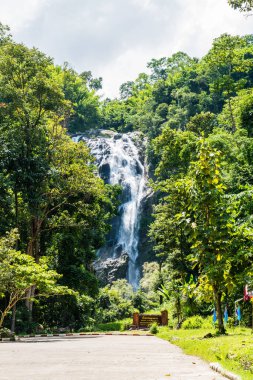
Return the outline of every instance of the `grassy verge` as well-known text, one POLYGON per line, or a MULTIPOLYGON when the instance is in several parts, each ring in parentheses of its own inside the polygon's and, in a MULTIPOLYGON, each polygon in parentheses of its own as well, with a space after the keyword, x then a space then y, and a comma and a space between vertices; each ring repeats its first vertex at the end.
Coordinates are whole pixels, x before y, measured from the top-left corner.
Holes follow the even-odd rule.
POLYGON ((159 329, 157 336, 163 339, 167 340, 183 349, 186 354, 195 355, 209 362, 219 362, 224 368, 241 376, 242 380, 253 380, 253 337, 250 329, 237 327, 233 329, 228 329, 228 335, 224 336, 219 336, 211 338, 202 338, 207 334, 211 332, 214 334, 214 330, 207 329, 185 330, 170 330, 164 327, 159 329))

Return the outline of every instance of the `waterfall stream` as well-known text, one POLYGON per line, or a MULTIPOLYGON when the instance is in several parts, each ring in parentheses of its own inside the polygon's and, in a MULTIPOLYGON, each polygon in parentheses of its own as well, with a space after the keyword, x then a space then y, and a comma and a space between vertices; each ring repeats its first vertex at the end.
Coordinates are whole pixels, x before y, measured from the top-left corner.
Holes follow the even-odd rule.
MULTIPOLYGON (((111 235, 110 242, 97 253, 102 256, 105 252, 107 257, 115 259, 119 257, 123 254, 127 254, 129 258, 128 263, 128 268, 127 279, 134 289, 137 289, 140 277, 140 271, 137 260, 138 258, 138 251, 140 220, 140 209, 146 186, 146 180, 144 164, 141 161, 139 151, 134 141, 136 134, 132 133, 124 134, 116 134, 111 131, 109 137, 84 138, 91 150, 91 154, 95 156, 100 176, 106 183, 114 185, 119 184, 123 190, 120 199, 121 203, 119 207, 117 221, 114 223, 111 235)), ((74 141, 79 141, 76 137, 74 141)))

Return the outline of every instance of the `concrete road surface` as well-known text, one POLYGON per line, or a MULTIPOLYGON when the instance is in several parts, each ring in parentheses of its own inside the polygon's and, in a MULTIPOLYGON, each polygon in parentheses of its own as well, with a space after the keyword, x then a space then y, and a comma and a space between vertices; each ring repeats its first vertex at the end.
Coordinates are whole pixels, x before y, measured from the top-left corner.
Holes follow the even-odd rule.
POLYGON ((184 355, 178 347, 152 336, 101 336, 36 338, 27 339, 21 342, 5 343, 0 343, 0 380, 7 380, 107 380, 188 380, 224 380, 224 378, 212 371, 206 363, 195 357, 184 355))

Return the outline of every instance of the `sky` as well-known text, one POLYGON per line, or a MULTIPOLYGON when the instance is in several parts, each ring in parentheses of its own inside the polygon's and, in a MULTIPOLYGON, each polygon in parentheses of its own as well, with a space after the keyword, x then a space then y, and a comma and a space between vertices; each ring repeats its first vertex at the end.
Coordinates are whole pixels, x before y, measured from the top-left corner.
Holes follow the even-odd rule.
POLYGON ((48 55, 54 58, 56 64, 67 62, 78 72, 91 70, 94 77, 103 77, 103 96, 112 98, 118 95, 119 86, 126 81, 133 80, 142 72, 147 72, 146 65, 152 58, 160 58, 164 56, 169 56, 178 51, 183 51, 192 56, 200 58, 210 49, 213 39, 224 33, 243 35, 253 33, 253 16, 249 17, 229 7, 226 0, 71 0, 0 0, 0 21, 10 26, 15 41, 24 43, 30 47, 35 46, 48 55))

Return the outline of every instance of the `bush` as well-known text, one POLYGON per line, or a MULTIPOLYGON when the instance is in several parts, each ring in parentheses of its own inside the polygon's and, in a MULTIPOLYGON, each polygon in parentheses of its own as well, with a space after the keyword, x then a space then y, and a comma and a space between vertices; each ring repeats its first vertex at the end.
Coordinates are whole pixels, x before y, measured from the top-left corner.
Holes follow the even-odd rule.
POLYGON ((159 331, 157 323, 153 323, 150 327, 149 331, 150 331, 151 334, 157 334, 159 331))
POLYGON ((198 315, 187 318, 182 324, 182 328, 185 329, 193 329, 206 328, 210 328, 212 327, 212 323, 211 318, 204 318, 198 315))
POLYGON ((237 322, 235 317, 229 317, 228 320, 227 325, 229 328, 233 328, 235 327, 237 322))
POLYGON ((110 285, 108 285, 100 290, 96 308, 97 312, 98 321, 103 323, 107 323, 117 321, 131 316, 134 310, 133 303, 132 305, 133 293, 134 295, 131 285, 129 285, 125 279, 121 279, 114 282, 110 285))
POLYGON ((132 321, 131 319, 127 319, 119 321, 118 321, 106 323, 100 323, 95 326, 94 330, 99 331, 124 331, 129 329, 131 325, 132 321))
POLYGON ((5 338, 13 338, 14 335, 9 329, 5 328, 1 328, 0 331, 0 339, 5 338))
POLYGON ((96 330, 101 331, 120 331, 121 329, 121 323, 119 322, 110 322, 108 323, 101 323, 96 326, 96 330))

